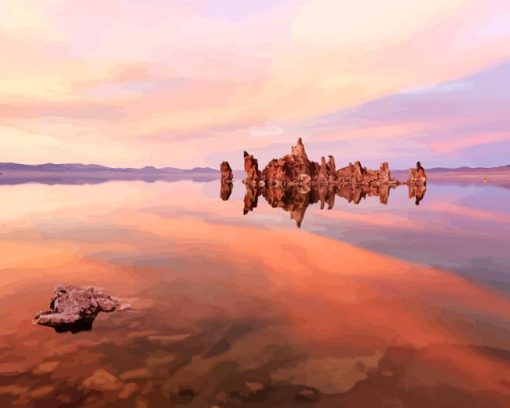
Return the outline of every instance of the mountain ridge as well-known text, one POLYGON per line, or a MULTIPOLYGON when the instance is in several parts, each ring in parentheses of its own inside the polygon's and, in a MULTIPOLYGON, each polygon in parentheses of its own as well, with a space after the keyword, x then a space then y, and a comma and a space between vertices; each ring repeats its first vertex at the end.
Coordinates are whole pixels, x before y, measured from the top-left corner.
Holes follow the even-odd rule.
POLYGON ((95 164, 71 163, 65 163, 59 164, 53 163, 33 164, 26 164, 11 162, 0 162, 0 172, 11 171, 33 171, 55 173, 71 172, 86 173, 108 172, 119 173, 159 174, 178 174, 201 173, 216 173, 217 170, 207 167, 196 167, 189 169, 182 169, 174 167, 165 167, 159 168, 152 166, 146 166, 141 168, 123 167, 111 167, 95 164))
MULTIPOLYGON (((177 174, 200 173, 216 173, 219 171, 210 167, 194 167, 190 169, 184 169, 168 166, 160 168, 148 165, 140 168, 130 167, 112 167, 95 164, 73 163, 52 163, 52 162, 37 164, 27 164, 12 162, 0 162, 0 172, 5 171, 35 171, 55 173, 68 172, 79 172, 83 173, 104 172, 127 173, 160 174, 177 174)), ((506 165, 489 167, 483 167, 479 166, 475 167, 465 166, 452 168, 446 167, 441 167, 427 168, 427 172, 444 172, 477 171, 510 170, 510 164, 506 165)), ((393 172, 407 172, 409 169, 394 169, 393 172)), ((239 172, 244 170, 238 169, 233 172, 239 172)))

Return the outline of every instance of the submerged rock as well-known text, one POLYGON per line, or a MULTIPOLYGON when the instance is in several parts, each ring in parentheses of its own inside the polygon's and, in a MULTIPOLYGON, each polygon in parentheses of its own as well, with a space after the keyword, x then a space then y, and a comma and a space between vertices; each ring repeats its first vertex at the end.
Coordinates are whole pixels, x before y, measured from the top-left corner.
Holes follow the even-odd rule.
POLYGON ((198 394, 198 391, 192 385, 186 384, 184 385, 180 385, 172 390, 170 396, 171 400, 176 403, 186 405, 192 401, 198 394))
POLYGON ((94 373, 89 377, 85 379, 82 383, 82 387, 88 389, 99 391, 112 391, 119 390, 123 388, 123 383, 114 375, 102 368, 94 371, 94 373))
POLYGON ((246 402, 246 403, 255 402, 262 402, 267 400, 269 395, 270 389, 262 383, 258 382, 246 382, 243 384, 238 386, 236 390, 229 392, 229 399, 237 403, 246 402))
POLYGON ((93 287, 82 288, 73 286, 56 286, 55 293, 51 300, 49 310, 37 313, 34 318, 35 323, 42 325, 53 327, 59 332, 63 332, 70 331, 74 333, 81 331, 92 329, 92 323, 100 311, 109 312, 116 310, 119 305, 118 301, 103 293, 101 289, 93 287))
POLYGON ((133 394, 137 392, 139 387, 136 383, 129 383, 124 386, 124 387, 120 392, 118 396, 119 399, 124 400, 130 398, 133 394))
POLYGON ((34 371, 34 374, 39 375, 44 375, 53 373, 57 368, 60 364, 60 362, 58 361, 50 361, 39 364, 34 371))

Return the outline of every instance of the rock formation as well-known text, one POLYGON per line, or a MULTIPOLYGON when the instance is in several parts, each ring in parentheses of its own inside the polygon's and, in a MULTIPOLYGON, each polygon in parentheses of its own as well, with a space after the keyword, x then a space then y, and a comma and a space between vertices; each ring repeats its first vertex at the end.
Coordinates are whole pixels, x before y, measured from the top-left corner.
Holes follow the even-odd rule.
MULTIPOLYGON (((274 159, 268 163, 262 172, 262 177, 261 181, 268 186, 293 185, 310 183, 318 174, 319 164, 309 161, 301 138, 299 138, 296 146, 292 146, 291 153, 279 159, 274 159)), ((247 172, 246 177, 249 181, 249 175, 247 172)))
POLYGON ((222 200, 227 201, 232 193, 233 187, 232 181, 233 179, 233 173, 230 165, 227 161, 223 161, 220 165, 221 186, 220 189, 220 197, 222 200))
MULTIPOLYGON (((327 159, 323 156, 319 163, 309 160, 306 149, 300 137, 295 146, 292 146, 290 153, 278 159, 273 159, 260 172, 257 159, 245 151, 244 160, 246 195, 245 193, 243 215, 257 208, 258 198, 261 194, 271 206, 289 212, 298 227, 301 226, 308 206, 319 202, 321 209, 334 207, 336 196, 340 197, 351 203, 358 204, 367 197, 378 197, 381 204, 387 204, 389 199, 390 191, 400 185, 399 181, 392 178, 388 162, 383 162, 377 170, 368 169, 358 161, 349 164, 345 167, 337 169, 336 162, 333 156, 329 155, 327 159)), ((417 206, 425 194, 426 172, 418 161, 416 169, 411 169, 409 179, 407 183, 409 187, 409 197, 415 199, 417 206)), ((221 194, 222 199, 227 200, 230 196, 231 190, 222 187, 221 194)), ((227 179, 230 167, 225 161, 222 165, 222 181, 224 173, 227 179)))
POLYGON ((330 155, 327 160, 323 156, 320 163, 309 160, 301 138, 299 138, 296 145, 292 146, 291 153, 280 158, 271 160, 263 170, 259 172, 257 160, 246 152, 244 152, 246 177, 244 183, 266 187, 270 187, 317 184, 322 185, 335 185, 339 186, 350 185, 368 186, 391 185, 399 185, 398 181, 391 178, 388 162, 382 163, 379 170, 367 170, 359 161, 337 170, 334 157, 330 155))
POLYGON ((56 331, 61 332, 70 331, 74 333, 85 330, 91 330, 93 321, 100 311, 113 312, 120 304, 110 296, 103 293, 102 290, 94 287, 81 288, 73 286, 56 286, 55 293, 50 302, 49 310, 40 312, 35 315, 34 320, 37 324, 54 327, 56 331))
POLYGON ((258 167, 258 160, 253 157, 253 155, 249 155, 245 150, 244 155, 244 166, 246 177, 245 181, 253 185, 258 185, 261 178, 261 173, 258 167))
POLYGON ((409 176, 407 182, 408 185, 425 186, 427 182, 427 178, 425 170, 422 166, 419 160, 416 164, 416 168, 411 168, 409 171, 409 176))
POLYGON ((224 183, 230 183, 233 179, 233 175, 231 167, 228 161, 223 161, 220 166, 221 182, 224 183))

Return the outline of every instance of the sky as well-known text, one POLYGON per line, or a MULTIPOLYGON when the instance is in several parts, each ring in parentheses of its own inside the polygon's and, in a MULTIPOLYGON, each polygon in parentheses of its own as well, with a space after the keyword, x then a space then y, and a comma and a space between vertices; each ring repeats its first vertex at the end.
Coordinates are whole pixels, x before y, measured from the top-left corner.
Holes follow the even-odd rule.
POLYGON ((392 168, 408 168, 420 159, 425 166, 493 166, 510 164, 510 0, 307 0, 87 0, 1 0, 0 11, 0 161, 28 163, 95 163, 118 167, 154 165, 188 168, 199 166, 217 167, 222 160, 229 160, 234 168, 242 168, 242 150, 248 150, 263 162, 287 153, 298 137, 303 137, 309 156, 317 161, 321 155, 334 154, 338 165, 359 159, 370 167, 388 159, 392 168))

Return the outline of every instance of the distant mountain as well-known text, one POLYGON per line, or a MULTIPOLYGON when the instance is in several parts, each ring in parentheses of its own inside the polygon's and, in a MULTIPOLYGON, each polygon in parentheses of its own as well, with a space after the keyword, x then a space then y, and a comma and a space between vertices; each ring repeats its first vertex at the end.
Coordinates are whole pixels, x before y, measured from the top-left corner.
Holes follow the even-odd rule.
POLYGON ((30 165, 14 163, 0 163, 0 185, 13 185, 29 183, 36 183, 52 185, 57 184, 72 185, 95 184, 113 181, 142 181, 146 182, 165 181, 169 182, 183 180, 190 180, 200 182, 211 181, 219 177, 219 171, 206 167, 198 167, 190 169, 182 169, 170 167, 158 168, 151 166, 140 168, 112 168, 100 165, 75 163, 69 164, 56 164, 50 163, 35 165, 30 165))
POLYGON ((213 173, 218 173, 218 170, 206 167, 197 167, 190 169, 182 169, 171 167, 157 168, 152 166, 148 166, 141 168, 113 168, 105 166, 93 164, 83 164, 79 163, 63 164, 45 163, 47 164, 32 165, 13 163, 0 163, 0 172, 39 172, 62 173, 112 173, 135 174, 159 174, 166 175, 189 174, 198 173, 202 174, 213 173))
MULTIPOLYGON (((431 168, 426 168, 426 173, 470 173, 493 172, 501 172, 510 171, 510 165, 504 165, 506 166, 490 167, 469 167, 465 166, 456 168, 439 167, 431 168)), ((405 172, 409 171, 400 169, 398 170, 394 170, 394 172, 405 172)))
POLYGON ((486 171, 486 172, 510 170, 510 165, 505 165, 507 166, 489 167, 467 167, 467 166, 456 168, 448 168, 440 167, 428 169, 427 172, 481 172, 486 171))

